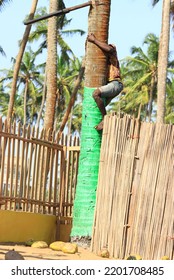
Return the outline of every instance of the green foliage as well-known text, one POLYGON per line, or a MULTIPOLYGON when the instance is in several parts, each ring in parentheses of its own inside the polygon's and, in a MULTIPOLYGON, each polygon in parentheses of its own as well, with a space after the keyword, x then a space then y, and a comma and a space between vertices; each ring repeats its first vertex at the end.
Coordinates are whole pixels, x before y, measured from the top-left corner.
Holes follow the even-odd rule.
MULTIPOLYGON (((43 121, 44 115, 44 106, 42 110, 40 105, 45 102, 44 98, 46 85, 45 68, 46 62, 39 63, 41 55, 46 48, 47 46, 47 20, 43 20, 33 25, 34 29, 30 34, 29 41, 29 46, 23 57, 18 77, 17 90, 15 97, 13 112, 13 117, 19 121, 24 122, 27 124, 33 124, 37 122, 38 115, 41 111, 41 122, 43 121), (38 47, 35 52, 31 49, 34 42, 38 47)), ((66 108, 70 99, 72 91, 74 86, 74 82, 79 72, 81 61, 76 58, 73 52, 64 39, 65 36, 83 35, 84 31, 80 29, 71 30, 67 30, 68 25, 71 23, 71 19, 67 20, 66 15, 57 18, 58 54, 58 71, 57 79, 58 93, 56 113, 56 127, 58 129, 66 108)), ((11 88, 13 75, 13 68, 15 59, 12 59, 12 69, 4 69, 0 70, 0 97, 3 102, 0 105, 0 114, 6 116, 8 108, 9 96, 11 88)), ((80 128, 81 112, 81 104, 78 105, 78 98, 81 101, 82 88, 79 88, 77 95, 77 102, 74 107, 75 109, 75 115, 72 114, 69 124, 74 132, 74 130, 79 132, 80 128)), ((47 13, 47 8, 41 8, 36 11, 35 17, 39 17, 47 13)), ((59 0, 59 8, 61 9, 65 8, 64 2, 59 0)), ((2 48, 0 48, 0 52, 3 54, 2 48)))
POLYGON ((4 7, 11 2, 13 1, 11 0, 0 0, 0 13, 4 7))
MULTIPOLYGON (((84 35, 84 31, 80 29, 68 30, 67 27, 71 23, 71 19, 67 20, 66 15, 63 15, 57 18, 57 34, 58 48, 60 52, 60 54, 63 58, 65 60, 68 62, 70 58, 75 58, 75 56, 71 48, 66 42, 64 39, 65 36, 84 35)), ((48 21, 46 20, 45 20, 37 22, 34 26, 36 28, 30 33, 29 40, 30 43, 38 41, 40 41, 40 45, 37 52, 42 54, 43 49, 47 49, 47 25, 48 21)), ((44 15, 48 12, 47 11, 45 7, 38 9, 35 16, 36 18, 44 15)))
POLYGON ((152 5, 154 6, 161 0, 152 0, 152 5))
MULTIPOLYGON (((43 79, 40 67, 35 65, 35 59, 36 57, 34 52, 29 48, 25 53, 21 65, 18 77, 17 92, 15 96, 15 100, 13 113, 13 117, 22 122, 24 121, 24 117, 26 117, 28 123, 32 123, 35 115, 37 114, 37 112, 41 98, 41 93, 43 86, 43 79), (26 92, 26 99, 27 105, 26 112, 26 116, 24 116, 24 104, 25 94, 26 92)), ((1 94, 5 98, 9 100, 9 96, 13 77, 13 70, 2 70, 3 77, 1 79, 2 85, 1 94)), ((7 114, 7 103, 0 108, 0 112, 5 115, 7 114)), ((15 62, 14 58, 12 62, 15 62)))
MULTIPOLYGON (((133 46, 131 49, 131 56, 127 57, 122 61, 121 66, 121 71, 124 84, 124 88, 122 94, 119 98, 117 98, 116 102, 111 104, 111 109, 118 112, 122 112, 133 115, 135 117, 141 117, 141 119, 151 121, 155 119, 156 115, 157 84, 158 57, 159 41, 158 37, 150 33, 145 38, 143 44, 146 50, 146 53, 142 48, 133 46)), ((173 61, 169 61, 168 73, 172 73, 173 61)), ((170 53, 169 58, 170 60, 170 53)))
MULTIPOLYGON (((62 57, 58 57, 58 82, 57 80, 58 88, 58 99, 56 111, 56 127, 59 128, 62 118, 65 112, 69 102, 74 86, 74 82, 78 75, 81 65, 81 63, 79 59, 71 60, 68 62, 64 61, 63 57, 61 56, 62 57)), ((71 125, 72 132, 76 132, 74 131, 80 132, 81 124, 82 105, 80 104, 82 92, 83 92, 83 86, 82 84, 78 91, 76 101, 77 99, 77 104, 74 105, 73 112, 71 116, 67 125, 71 125)))
POLYGON ((168 80, 167 88, 166 105, 166 111, 165 118, 165 122, 168 123, 174 124, 174 100, 173 96, 174 88, 174 79, 172 76, 172 78, 169 82, 168 80))

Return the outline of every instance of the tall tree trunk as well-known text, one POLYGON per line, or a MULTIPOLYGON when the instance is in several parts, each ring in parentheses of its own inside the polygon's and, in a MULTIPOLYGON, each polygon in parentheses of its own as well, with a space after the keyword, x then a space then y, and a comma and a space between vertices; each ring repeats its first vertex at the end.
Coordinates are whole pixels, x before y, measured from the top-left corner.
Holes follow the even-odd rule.
POLYGON ((153 101, 153 97, 154 89, 156 86, 154 73, 152 76, 150 89, 149 96, 148 108, 147 113, 149 123, 151 121, 152 111, 153 107, 152 109, 153 105, 152 107, 153 101))
POLYGON ((42 94, 42 99, 40 109, 39 111, 36 125, 39 127, 40 122, 44 106, 46 97, 47 87, 46 82, 47 84, 47 74, 46 69, 45 67, 45 71, 44 84, 42 94))
POLYGON ((162 21, 162 26, 161 31, 159 48, 158 61, 158 72, 157 93, 157 122, 160 123, 164 123, 165 111, 166 90, 167 67, 168 61, 169 44, 170 34, 170 4, 171 0, 163 0, 162 21))
MULTIPOLYGON (((52 132, 51 134, 49 133, 53 131, 54 127, 55 109, 56 105, 57 87, 57 16, 56 18, 55 16, 48 19, 48 23, 47 44, 47 51, 46 74, 47 86, 46 105, 46 109, 45 113, 44 126, 46 133, 46 140, 51 141, 52 136, 52 132)), ((39 195, 39 191, 37 196, 41 199, 43 198, 44 194, 44 184, 46 184, 48 174, 50 165, 50 154, 51 150, 49 149, 45 152, 43 162, 44 162, 43 173, 41 179, 41 185, 40 198, 39 195)), ((50 0, 49 13, 52 13, 58 10, 58 6, 59 1, 57 0, 50 0)))
MULTIPOLYGON (((46 107, 44 123, 44 127, 46 130, 50 129, 52 130, 54 125, 55 109, 56 104, 57 88, 57 17, 52 17, 48 19, 48 24, 47 45, 47 52, 48 50, 47 57, 46 67, 47 73, 47 88, 46 107)), ((49 13, 52 13, 58 10, 58 0, 50 0, 50 6, 49 13)))
POLYGON ((27 99, 28 85, 28 80, 27 80, 25 85, 24 94, 24 125, 26 125, 27 119, 27 99))
MULTIPOLYGON (((8 107, 7 118, 8 123, 12 117, 15 97, 17 85, 17 81, 21 63, 22 59, 25 49, 28 39, 32 25, 28 25, 25 30, 18 54, 16 58, 16 61, 14 67, 12 85, 11 90, 9 103, 8 107)), ((33 0, 29 16, 29 19, 33 19, 37 6, 38 0, 33 0)))
MULTIPOLYGON (((87 43, 86 50, 85 77, 85 82, 83 106, 82 117, 81 144, 79 164, 79 169, 78 173, 76 194, 73 213, 73 227, 71 233, 71 239, 76 240, 82 236, 86 238, 91 237, 94 215, 94 211, 96 200, 96 191, 98 180, 98 174, 100 151, 102 133, 95 130, 95 127, 102 118, 101 114, 92 96, 93 91, 98 87, 106 83, 106 59, 102 51, 93 44, 87 43)), ((90 8, 88 25, 88 33, 94 33, 99 40, 107 42, 108 38, 109 21, 110 13, 110 0, 93 1, 94 5, 90 8)))

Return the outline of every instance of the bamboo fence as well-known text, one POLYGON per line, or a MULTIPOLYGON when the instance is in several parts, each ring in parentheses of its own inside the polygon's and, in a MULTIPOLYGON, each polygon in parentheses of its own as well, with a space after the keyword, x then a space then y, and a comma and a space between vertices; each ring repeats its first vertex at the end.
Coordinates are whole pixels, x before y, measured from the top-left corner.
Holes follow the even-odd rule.
POLYGON ((22 211, 46 214, 51 214, 66 217, 71 217, 73 204, 75 193, 78 168, 79 149, 79 138, 70 136, 70 137, 62 135, 62 139, 58 140, 58 135, 55 131, 46 133, 47 132, 43 129, 39 131, 38 127, 23 126, 19 123, 13 122, 8 127, 6 119, 4 122, 0 116, 0 209, 7 210, 22 211))
POLYGON ((94 223, 91 246, 91 250, 96 253, 103 247, 107 247, 111 257, 122 259, 131 254, 140 254, 143 259, 159 259, 166 254, 170 259, 174 259, 174 252, 173 239, 169 238, 174 236, 174 183, 173 179, 174 165, 174 126, 141 122, 128 116, 121 118, 113 115, 105 117, 101 149, 99 175, 94 223))

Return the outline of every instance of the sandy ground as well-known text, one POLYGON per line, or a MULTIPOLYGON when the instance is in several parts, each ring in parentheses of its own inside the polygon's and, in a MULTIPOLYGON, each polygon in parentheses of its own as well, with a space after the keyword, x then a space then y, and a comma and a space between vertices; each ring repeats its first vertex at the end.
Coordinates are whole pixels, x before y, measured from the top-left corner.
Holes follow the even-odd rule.
POLYGON ((59 251, 55 251, 49 248, 40 249, 19 245, 1 245, 0 243, 0 260, 4 260, 5 254, 5 253, 13 249, 18 252, 23 256, 25 260, 41 260, 39 259, 48 260, 107 260, 101 257, 100 257, 93 253, 88 249, 82 247, 78 247, 78 252, 74 254, 62 253, 64 252, 59 251))

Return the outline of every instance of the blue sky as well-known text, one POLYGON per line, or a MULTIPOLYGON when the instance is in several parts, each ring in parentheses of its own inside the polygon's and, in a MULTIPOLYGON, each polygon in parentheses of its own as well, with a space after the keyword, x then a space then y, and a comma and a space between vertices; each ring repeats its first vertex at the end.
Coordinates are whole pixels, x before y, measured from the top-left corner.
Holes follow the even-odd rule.
MULTIPOLYGON (((120 59, 130 55, 130 48, 135 45, 137 47, 142 47, 143 40, 148 33, 153 33, 158 36, 160 35, 162 10, 162 1, 153 8, 151 4, 151 0, 111 0, 111 10, 109 32, 109 42, 117 45, 118 55, 120 59)), ((11 57, 16 57, 18 50, 18 41, 22 38, 25 28, 23 21, 26 15, 29 13, 32 0, 27 0, 23 1, 19 0, 13 0, 13 3, 9 4, 0 14, 0 45, 5 50, 7 57, 5 58, 0 55, 0 69, 6 68, 10 68, 10 61, 11 57)), ((68 13, 67 17, 72 19, 71 25, 68 27, 71 29, 83 29, 87 35, 88 27, 88 15, 89 7, 85 7, 85 8, 68 13)), ((66 40, 76 54, 80 57, 84 55, 84 47, 86 35, 81 37, 76 35, 75 37, 66 38, 66 40)), ((65 0, 66 7, 72 6, 87 2, 87 0, 65 0)), ((38 7, 46 6, 49 7, 49 0, 39 0, 38 7)), ((174 41, 174 36, 171 32, 170 49, 172 48, 174 41)), ((43 62, 45 59, 45 55, 43 52, 43 62)))

